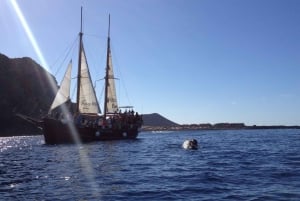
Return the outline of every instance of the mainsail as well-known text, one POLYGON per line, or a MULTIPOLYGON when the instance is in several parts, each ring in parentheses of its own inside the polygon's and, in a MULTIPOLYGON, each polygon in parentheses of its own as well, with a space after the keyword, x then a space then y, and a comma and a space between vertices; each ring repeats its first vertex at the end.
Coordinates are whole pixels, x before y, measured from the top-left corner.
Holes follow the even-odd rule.
POLYGON ((82 43, 81 46, 81 55, 80 53, 81 61, 81 69, 79 77, 80 81, 80 93, 78 104, 80 114, 81 113, 100 113, 100 110, 96 96, 95 91, 93 87, 89 70, 83 45, 82 43))
POLYGON ((109 47, 108 52, 108 64, 107 69, 108 73, 107 77, 108 75, 107 81, 108 79, 107 88, 107 108, 106 106, 107 111, 105 112, 110 113, 112 113, 117 111, 118 110, 118 106, 116 93, 115 84, 115 80, 113 69, 111 51, 109 47))
POLYGON ((68 66, 67 70, 65 73, 64 77, 62 81, 59 89, 53 102, 51 106, 49 112, 50 115, 51 111, 64 103, 70 99, 70 90, 71 74, 72 66, 72 62, 71 60, 68 66))

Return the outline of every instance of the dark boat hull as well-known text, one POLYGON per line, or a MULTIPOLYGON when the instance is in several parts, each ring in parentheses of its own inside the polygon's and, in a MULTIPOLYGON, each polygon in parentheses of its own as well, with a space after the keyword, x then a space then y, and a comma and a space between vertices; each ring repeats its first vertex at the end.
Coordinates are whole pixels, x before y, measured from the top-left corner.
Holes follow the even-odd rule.
POLYGON ((97 126, 88 126, 90 127, 76 125, 73 121, 62 121, 52 118, 43 118, 43 132, 46 145, 47 144, 55 144, 74 143, 81 142, 81 143, 97 141, 112 140, 116 140, 135 139, 138 135, 140 126, 136 125, 131 125, 127 127, 123 128, 105 128, 97 126))

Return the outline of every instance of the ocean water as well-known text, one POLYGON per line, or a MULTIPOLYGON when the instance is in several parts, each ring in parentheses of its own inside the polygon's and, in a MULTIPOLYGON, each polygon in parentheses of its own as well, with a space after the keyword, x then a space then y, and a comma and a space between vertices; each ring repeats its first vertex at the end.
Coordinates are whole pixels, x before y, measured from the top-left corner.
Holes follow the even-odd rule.
POLYGON ((300 130, 237 130, 215 131, 188 131, 155 133, 145 132, 140 134, 137 140, 121 141, 99 142, 80 145, 45 145, 42 136, 10 137, 0 138, 0 200, 252 200, 300 200, 300 130), (184 150, 181 146, 184 140, 191 138, 197 139, 201 147, 197 150, 184 150))

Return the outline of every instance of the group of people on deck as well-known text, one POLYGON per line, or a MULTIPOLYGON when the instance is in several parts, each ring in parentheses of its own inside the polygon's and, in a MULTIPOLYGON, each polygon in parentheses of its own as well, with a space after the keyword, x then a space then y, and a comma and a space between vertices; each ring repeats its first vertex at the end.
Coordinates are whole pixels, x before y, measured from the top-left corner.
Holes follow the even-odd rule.
POLYGON ((75 114, 72 118, 72 114, 68 114, 64 115, 63 112, 58 110, 59 111, 53 111, 50 115, 52 118, 57 119, 63 121, 72 121, 74 118, 74 122, 77 126, 81 127, 100 128, 111 128, 116 129, 129 128, 135 126, 139 126, 143 123, 142 116, 143 115, 139 115, 136 111, 135 113, 134 110, 126 110, 123 112, 119 110, 113 113, 108 113, 105 117, 103 116, 94 115, 86 114, 75 114))
POLYGON ((120 111, 106 115, 106 117, 104 120, 104 116, 95 116, 95 117, 87 115, 79 115, 75 118, 76 120, 76 124, 82 127, 104 128, 108 128, 119 129, 131 127, 141 125, 142 123, 142 116, 132 110, 130 111, 125 111, 124 113, 120 111))

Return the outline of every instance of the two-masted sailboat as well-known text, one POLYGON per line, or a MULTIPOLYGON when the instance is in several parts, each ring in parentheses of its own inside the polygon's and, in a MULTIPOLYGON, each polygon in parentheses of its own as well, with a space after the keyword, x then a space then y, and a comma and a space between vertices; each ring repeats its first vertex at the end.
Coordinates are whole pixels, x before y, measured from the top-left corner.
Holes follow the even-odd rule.
POLYGON ((43 118, 42 126, 46 145, 47 144, 58 144, 63 143, 86 142, 105 140, 135 139, 137 136, 142 124, 142 117, 131 109, 123 112, 119 109, 117 99, 115 87, 115 80, 113 71, 111 51, 110 48, 110 19, 109 23, 107 44, 106 71, 105 79, 104 110, 102 115, 101 112, 91 78, 83 43, 82 20, 82 7, 81 9, 81 26, 79 34, 79 53, 78 64, 77 87, 77 92, 76 109, 72 113, 72 108, 73 104, 70 99, 70 88, 72 63, 69 64, 58 91, 47 116, 43 118))

